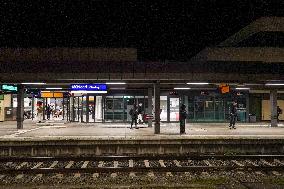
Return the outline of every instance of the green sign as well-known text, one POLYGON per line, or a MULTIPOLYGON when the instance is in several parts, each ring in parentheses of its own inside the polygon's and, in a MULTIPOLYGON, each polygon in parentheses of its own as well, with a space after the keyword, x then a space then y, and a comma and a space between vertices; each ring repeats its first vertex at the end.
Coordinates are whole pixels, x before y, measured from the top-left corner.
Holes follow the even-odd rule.
POLYGON ((15 91, 16 93, 17 89, 17 86, 11 85, 2 85, 2 90, 5 91, 15 91))

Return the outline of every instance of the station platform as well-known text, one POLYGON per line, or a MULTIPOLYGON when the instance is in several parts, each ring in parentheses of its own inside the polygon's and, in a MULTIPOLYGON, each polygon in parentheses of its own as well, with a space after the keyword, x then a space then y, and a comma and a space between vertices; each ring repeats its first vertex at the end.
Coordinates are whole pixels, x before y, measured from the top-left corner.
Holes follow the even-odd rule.
POLYGON ((235 138, 249 139, 256 138, 261 138, 284 139, 284 124, 279 122, 278 127, 270 127, 270 123, 266 122, 252 123, 239 123, 236 125, 236 129, 229 129, 228 123, 186 123, 186 134, 180 135, 179 132, 179 123, 161 123, 160 134, 154 134, 154 127, 149 127, 145 124, 138 124, 138 129, 130 129, 130 123, 75 123, 77 122, 70 123, 62 121, 48 121, 41 123, 28 120, 24 122, 24 129, 18 130, 15 121, 1 122, 0 125, 0 140, 16 140, 41 139, 45 140, 60 139, 66 138, 67 139, 124 139, 164 139, 187 138, 209 139, 228 138, 226 139, 235 138))
POLYGON ((130 129, 130 124, 118 123, 68 123, 61 121, 52 121, 39 124, 31 121, 25 121, 24 125, 24 129, 16 130, 16 122, 6 122, 0 123, 0 157, 15 156, 82 156, 105 155, 121 155, 128 154, 137 155, 174 154, 273 154, 284 154, 284 126, 281 122, 278 127, 270 127, 268 123, 238 123, 235 129, 229 129, 228 123, 186 123, 186 134, 179 135, 179 123, 161 123, 160 134, 154 134, 154 127, 149 127, 146 125, 138 125, 139 129, 130 129))

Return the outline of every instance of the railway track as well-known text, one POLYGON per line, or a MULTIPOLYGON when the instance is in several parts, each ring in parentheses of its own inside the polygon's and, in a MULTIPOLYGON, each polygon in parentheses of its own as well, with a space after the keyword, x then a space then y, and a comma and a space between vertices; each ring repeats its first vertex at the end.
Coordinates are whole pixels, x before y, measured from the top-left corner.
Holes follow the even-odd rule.
POLYGON ((23 174, 44 174, 59 173, 63 174, 72 173, 140 173, 152 173, 156 172, 161 173, 193 172, 228 171, 253 171, 272 172, 281 175, 284 169, 284 155, 233 155, 229 156, 217 155, 205 155, 201 156, 107 156, 85 157, 29 157, 31 158, 23 157, 14 157, 0 158, 0 175, 23 174))

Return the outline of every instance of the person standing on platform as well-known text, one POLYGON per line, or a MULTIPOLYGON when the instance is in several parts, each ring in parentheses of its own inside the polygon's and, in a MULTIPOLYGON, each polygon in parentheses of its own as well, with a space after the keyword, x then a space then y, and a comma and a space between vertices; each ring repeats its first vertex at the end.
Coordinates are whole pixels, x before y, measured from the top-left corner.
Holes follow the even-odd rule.
POLYGON ((277 108, 277 122, 281 121, 279 119, 279 115, 282 114, 282 110, 278 105, 277 108))
POLYGON ((138 129, 137 125, 138 111, 136 106, 135 103, 131 109, 130 109, 129 113, 131 117, 131 121, 132 119, 131 124, 130 130, 131 129, 132 129, 133 124, 135 124, 135 128, 138 129))
POLYGON ((50 120, 51 108, 49 104, 48 104, 46 108, 47 121, 48 120, 50 120))
POLYGON ((187 116, 186 107, 183 103, 180 108, 180 113, 179 117, 180 121, 180 134, 186 134, 185 131, 185 121, 187 116))
POLYGON ((41 123, 43 118, 43 108, 41 103, 40 102, 37 108, 37 110, 38 122, 41 123))
POLYGON ((231 107, 230 112, 230 123, 229 128, 232 129, 236 129, 235 125, 237 117, 237 103, 238 102, 234 101, 231 107))

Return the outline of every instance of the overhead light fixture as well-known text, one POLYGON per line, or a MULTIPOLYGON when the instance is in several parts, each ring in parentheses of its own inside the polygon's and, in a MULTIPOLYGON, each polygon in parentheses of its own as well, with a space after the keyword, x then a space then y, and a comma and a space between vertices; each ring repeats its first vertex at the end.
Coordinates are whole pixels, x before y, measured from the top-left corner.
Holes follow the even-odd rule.
POLYGON ((192 88, 184 87, 177 87, 173 89, 176 90, 188 90, 192 88))
POLYGON ((284 83, 267 83, 264 85, 269 86, 284 86, 284 83))
POLYGON ((59 87, 52 87, 48 88, 45 89, 49 90, 61 90, 63 88, 59 87))
POLYGON ((45 85, 46 83, 38 82, 34 82, 28 83, 30 82, 26 83, 22 83, 20 84, 29 85, 45 85))
POLYGON ((240 87, 238 87, 234 89, 238 90, 250 90, 250 88, 240 87))
POLYGON ((106 82, 107 85, 123 85, 127 83, 124 82, 106 82))
POLYGON ((104 93, 104 94, 108 92, 106 91, 71 91, 71 93, 75 94, 75 93, 79 94, 77 93, 84 93, 82 94, 87 93, 104 93))
POLYGON ((186 84, 193 85, 206 85, 210 83, 204 82, 190 82, 186 84))

